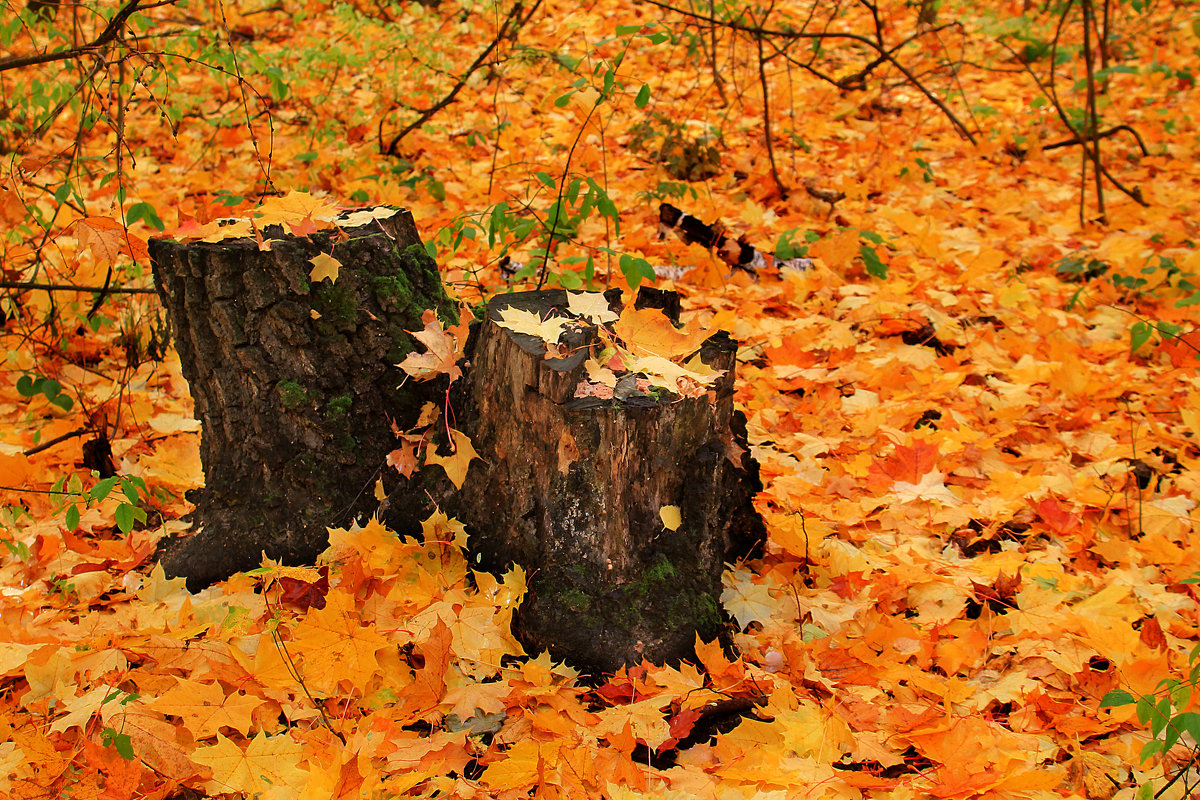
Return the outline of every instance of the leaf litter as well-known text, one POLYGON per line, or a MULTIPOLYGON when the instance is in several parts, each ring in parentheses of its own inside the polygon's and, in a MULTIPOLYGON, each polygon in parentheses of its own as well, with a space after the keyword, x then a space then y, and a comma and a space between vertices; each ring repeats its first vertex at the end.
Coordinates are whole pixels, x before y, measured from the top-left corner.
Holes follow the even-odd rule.
MULTIPOLYGON (((1 398, 11 421, 0 443, 0 485, 44 490, 79 466, 65 447, 27 452, 123 406, 111 443, 119 471, 165 490, 149 499, 155 522, 121 536, 112 523, 119 496, 82 507, 74 532, 62 525, 61 497, 10 493, 0 605, 0 788, 15 796, 176 797, 183 787, 210 795, 539 797, 1026 798, 1127 796, 1152 773, 1137 758, 1147 736, 1129 709, 1099 710, 1099 699, 1113 687, 1143 694, 1182 669, 1200 633, 1196 585, 1183 583, 1200 564, 1195 527, 1200 400, 1193 351, 1176 341, 1130 353, 1125 295, 1100 280, 1089 284, 1086 304, 1053 265, 1083 249, 1133 274, 1159 253, 1195 267, 1189 208, 1198 194, 1185 142, 1137 166, 1164 202, 1147 209, 1115 203, 1111 232, 1077 229, 1069 186, 1078 164, 1047 152, 1006 172, 966 157, 954 137, 912 114, 859 120, 855 99, 814 91, 798 135, 822 148, 823 160, 800 158, 801 168, 847 189, 836 226, 812 197, 771 198, 760 143, 733 132, 726 144, 749 176, 744 186, 715 182, 704 215, 772 235, 794 227, 823 228, 808 271, 758 281, 724 272, 684 243, 654 241, 653 209, 622 224, 627 247, 652 261, 676 263, 690 330, 727 329, 741 342, 737 389, 766 486, 757 501, 771 532, 764 558, 729 570, 723 600, 737 627, 738 659, 698 642, 696 665, 629 667, 594 688, 544 654, 524 654, 510 631, 526 576, 475 573, 452 521, 432 521, 422 538, 367 521, 356 531, 334 530, 319 573, 284 573, 274 564, 193 595, 150 563, 157 539, 186 529, 183 491, 202 484, 195 427, 176 355, 141 368, 120 393, 101 369, 119 363, 120 345, 68 336, 62 359, 36 361, 14 342, 1 398), (943 186, 873 168, 881 141, 907 141, 921 134, 943 186), (74 410, 17 392, 17 377, 32 370, 80 388, 74 410), (891 236, 887 280, 871 279, 858 262, 861 229, 891 236), (724 731, 699 727, 712 707, 744 699, 748 718, 724 731)), ((483 160, 424 133, 415 147, 466 166, 441 203, 400 187, 381 189, 375 200, 408 207, 430 232, 490 185, 483 160)), ((300 234, 335 225, 337 203, 299 190, 251 221, 184 223, 181 235, 215 242, 277 224, 300 234)), ((84 281, 122 255, 144 256, 144 239, 82 216, 56 256, 84 281)), ((639 357, 675 360, 696 343, 673 329, 647 334, 635 319, 605 320, 639 357)), ((579 120, 542 118, 541 128, 503 134, 534 161, 570 139, 579 120)), ((1136 298, 1137 313, 1193 326, 1195 314, 1169 294, 1136 298)), ((426 325, 427 358, 413 369, 448 372, 446 330, 426 325)), ((146 190, 160 209, 204 210, 165 178, 146 190)), ((685 69, 659 70, 630 52, 627 67, 685 87, 685 69)), ((447 278, 464 278, 476 254, 468 247, 448 260, 447 278)), ((574 23, 597 33, 611 28, 607 5, 574 23)), ((633 197, 643 167, 611 157, 633 197)), ((616 387, 611 356, 588 373, 616 387)), ((310 144, 281 133, 281 154, 305 152, 310 144)), ((496 110, 479 94, 467 125, 496 110)), ((1178 113, 1194 117, 1194 96, 1182 93, 1178 113)), ((291 190, 319 184, 297 170, 291 190)), ((351 211, 348 228, 374 219, 351 211)))

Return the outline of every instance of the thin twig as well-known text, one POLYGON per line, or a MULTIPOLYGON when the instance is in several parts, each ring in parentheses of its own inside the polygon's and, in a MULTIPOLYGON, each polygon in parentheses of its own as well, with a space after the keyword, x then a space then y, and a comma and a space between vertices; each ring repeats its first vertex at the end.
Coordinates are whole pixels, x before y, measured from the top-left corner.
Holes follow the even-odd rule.
MULTIPOLYGON (((842 40, 856 42, 876 52, 880 57, 899 71, 910 85, 916 89, 945 116, 957 133, 972 144, 977 143, 974 135, 941 98, 926 87, 913 72, 902 64, 884 44, 869 37, 854 33, 830 31, 817 32, 771 29, 755 25, 749 25, 733 20, 720 19, 677 7, 661 0, 646 0, 649 4, 668 11, 746 34, 755 39, 812 40, 842 40)), ((795 62, 799 66, 819 75, 810 65, 795 62)))
POLYGON ((119 36, 120 32, 133 14, 152 8, 174 4, 177 0, 161 0, 143 5, 140 0, 132 0, 116 12, 102 32, 90 42, 79 46, 51 52, 20 56, 11 56, 0 60, 0 72, 64 60, 74 59, 103 50, 119 36))
POLYGON ((115 294, 156 294, 157 290, 153 288, 89 286, 69 284, 5 281, 0 281, 0 289, 13 289, 23 291, 37 290, 50 292, 63 291, 94 292, 105 292, 115 294))
POLYGON ((60 443, 86 434, 92 431, 90 428, 84 427, 61 435, 41 444, 23 451, 23 455, 27 457, 44 451, 60 443))
MULTIPOLYGON (((381 146, 380 151, 383 155, 395 156, 400 142, 410 133, 419 128, 440 111, 452 103, 474 73, 480 68, 502 41, 513 36, 532 16, 537 10, 543 0, 537 0, 529 12, 522 17, 523 3, 519 0, 514 5, 502 24, 496 36, 461 75, 456 83, 444 97, 433 105, 423 110, 416 119, 394 136, 386 147, 381 146)), ((382 146, 382 135, 383 119, 381 119, 379 129, 379 142, 382 146)))

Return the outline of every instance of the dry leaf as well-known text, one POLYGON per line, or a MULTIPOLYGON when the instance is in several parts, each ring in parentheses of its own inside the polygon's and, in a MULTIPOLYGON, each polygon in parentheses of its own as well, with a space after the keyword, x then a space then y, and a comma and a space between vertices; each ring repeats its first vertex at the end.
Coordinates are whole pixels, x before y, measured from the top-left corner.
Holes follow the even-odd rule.
POLYGON ((310 272, 309 276, 311 281, 315 283, 327 279, 332 283, 336 283, 341 265, 338 260, 327 254, 321 253, 309 260, 313 264, 313 268, 310 272))

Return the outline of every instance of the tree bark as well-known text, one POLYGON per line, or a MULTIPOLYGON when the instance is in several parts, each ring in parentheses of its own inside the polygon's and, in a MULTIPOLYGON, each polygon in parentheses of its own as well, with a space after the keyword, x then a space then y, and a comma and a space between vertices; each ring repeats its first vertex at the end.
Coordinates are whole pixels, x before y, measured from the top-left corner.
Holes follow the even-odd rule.
POLYGON ((201 453, 206 483, 195 495, 194 534, 166 545, 161 560, 168 575, 185 576, 192 591, 259 564, 262 552, 286 563, 311 563, 327 545, 327 526, 343 526, 375 509, 372 487, 394 443, 390 420, 403 427, 413 424, 424 401, 440 398, 446 382, 399 386, 405 375, 395 366, 414 346, 409 332, 422 329, 421 313, 430 307, 454 322, 454 309, 443 290, 435 263, 425 252, 410 214, 406 211, 359 228, 319 232, 307 238, 276 234, 273 249, 262 252, 254 240, 242 238, 213 243, 151 240, 150 251, 156 283, 176 334, 176 344, 202 426, 201 453), (310 281, 312 256, 329 254, 342 263, 336 280, 310 281))
MULTIPOLYGON (((517 635, 532 654, 544 650, 594 675, 629 665, 672 662, 691 657, 697 632, 707 640, 726 635, 720 606, 721 578, 726 560, 750 555, 766 533, 751 500, 760 487, 757 465, 746 451, 744 417, 732 407, 736 344, 724 331, 709 338, 700 350, 703 362, 725 373, 705 398, 636 394, 610 400, 574 397, 586 374, 585 361, 599 349, 595 325, 563 335, 567 357, 547 359, 544 341, 496 325, 501 310, 514 306, 539 315, 566 314, 567 298, 563 290, 500 295, 490 302, 475 347, 459 420, 482 461, 473 462, 462 489, 446 500, 449 509, 467 525, 476 562, 495 572, 519 563, 528 574, 530 591, 517 614, 517 635), (659 513, 663 506, 678 506, 683 520, 677 530, 667 530, 659 513)), ((646 305, 677 310, 678 299, 653 291, 643 297, 646 305)))

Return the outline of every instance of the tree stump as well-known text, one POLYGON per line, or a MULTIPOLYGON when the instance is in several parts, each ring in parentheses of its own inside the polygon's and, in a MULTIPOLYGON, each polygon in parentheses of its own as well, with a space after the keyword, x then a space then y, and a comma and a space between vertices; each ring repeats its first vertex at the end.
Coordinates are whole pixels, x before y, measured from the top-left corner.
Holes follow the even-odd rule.
POLYGON ((284 236, 278 227, 263 231, 276 242, 265 252, 250 237, 216 242, 151 240, 150 251, 156 284, 176 335, 176 345, 202 427, 201 454, 206 483, 195 495, 194 534, 166 546, 161 560, 168 575, 185 576, 192 591, 259 564, 262 552, 287 563, 311 563, 327 545, 326 526, 342 526, 374 509, 373 484, 394 442, 389 420, 405 427, 415 420, 423 402, 439 397, 446 384, 409 384, 398 390, 404 376, 395 366, 414 346, 409 332, 422 329, 421 312, 432 308, 453 322, 454 310, 443 289, 435 262, 425 253, 411 215, 405 211, 360 227, 319 231, 307 238, 284 236), (311 280, 312 258, 324 252, 342 263, 336 279, 311 280))
MULTIPOLYGON (((721 578, 726 560, 749 555, 765 538, 763 523, 750 502, 760 487, 757 465, 745 449, 745 418, 732 407, 736 342, 721 331, 698 347, 702 363, 723 373, 703 395, 682 397, 668 390, 639 391, 635 374, 621 376, 611 398, 588 396, 588 361, 602 350, 596 324, 566 331, 558 342, 558 354, 547 352, 547 341, 497 325, 506 309, 525 309, 541 319, 567 314, 568 296, 561 290, 500 295, 491 300, 474 346, 460 420, 481 460, 472 463, 463 488, 447 502, 455 515, 468 526, 475 561, 495 572, 519 563, 529 575, 529 593, 517 613, 517 635, 532 653, 548 648, 552 655, 595 675, 647 660, 659 664, 692 657, 696 635, 726 639, 720 604, 721 578), (670 531, 660 512, 674 505, 681 514, 677 529, 670 531)), ((648 304, 677 314, 678 298, 650 291, 641 298, 648 304)))

